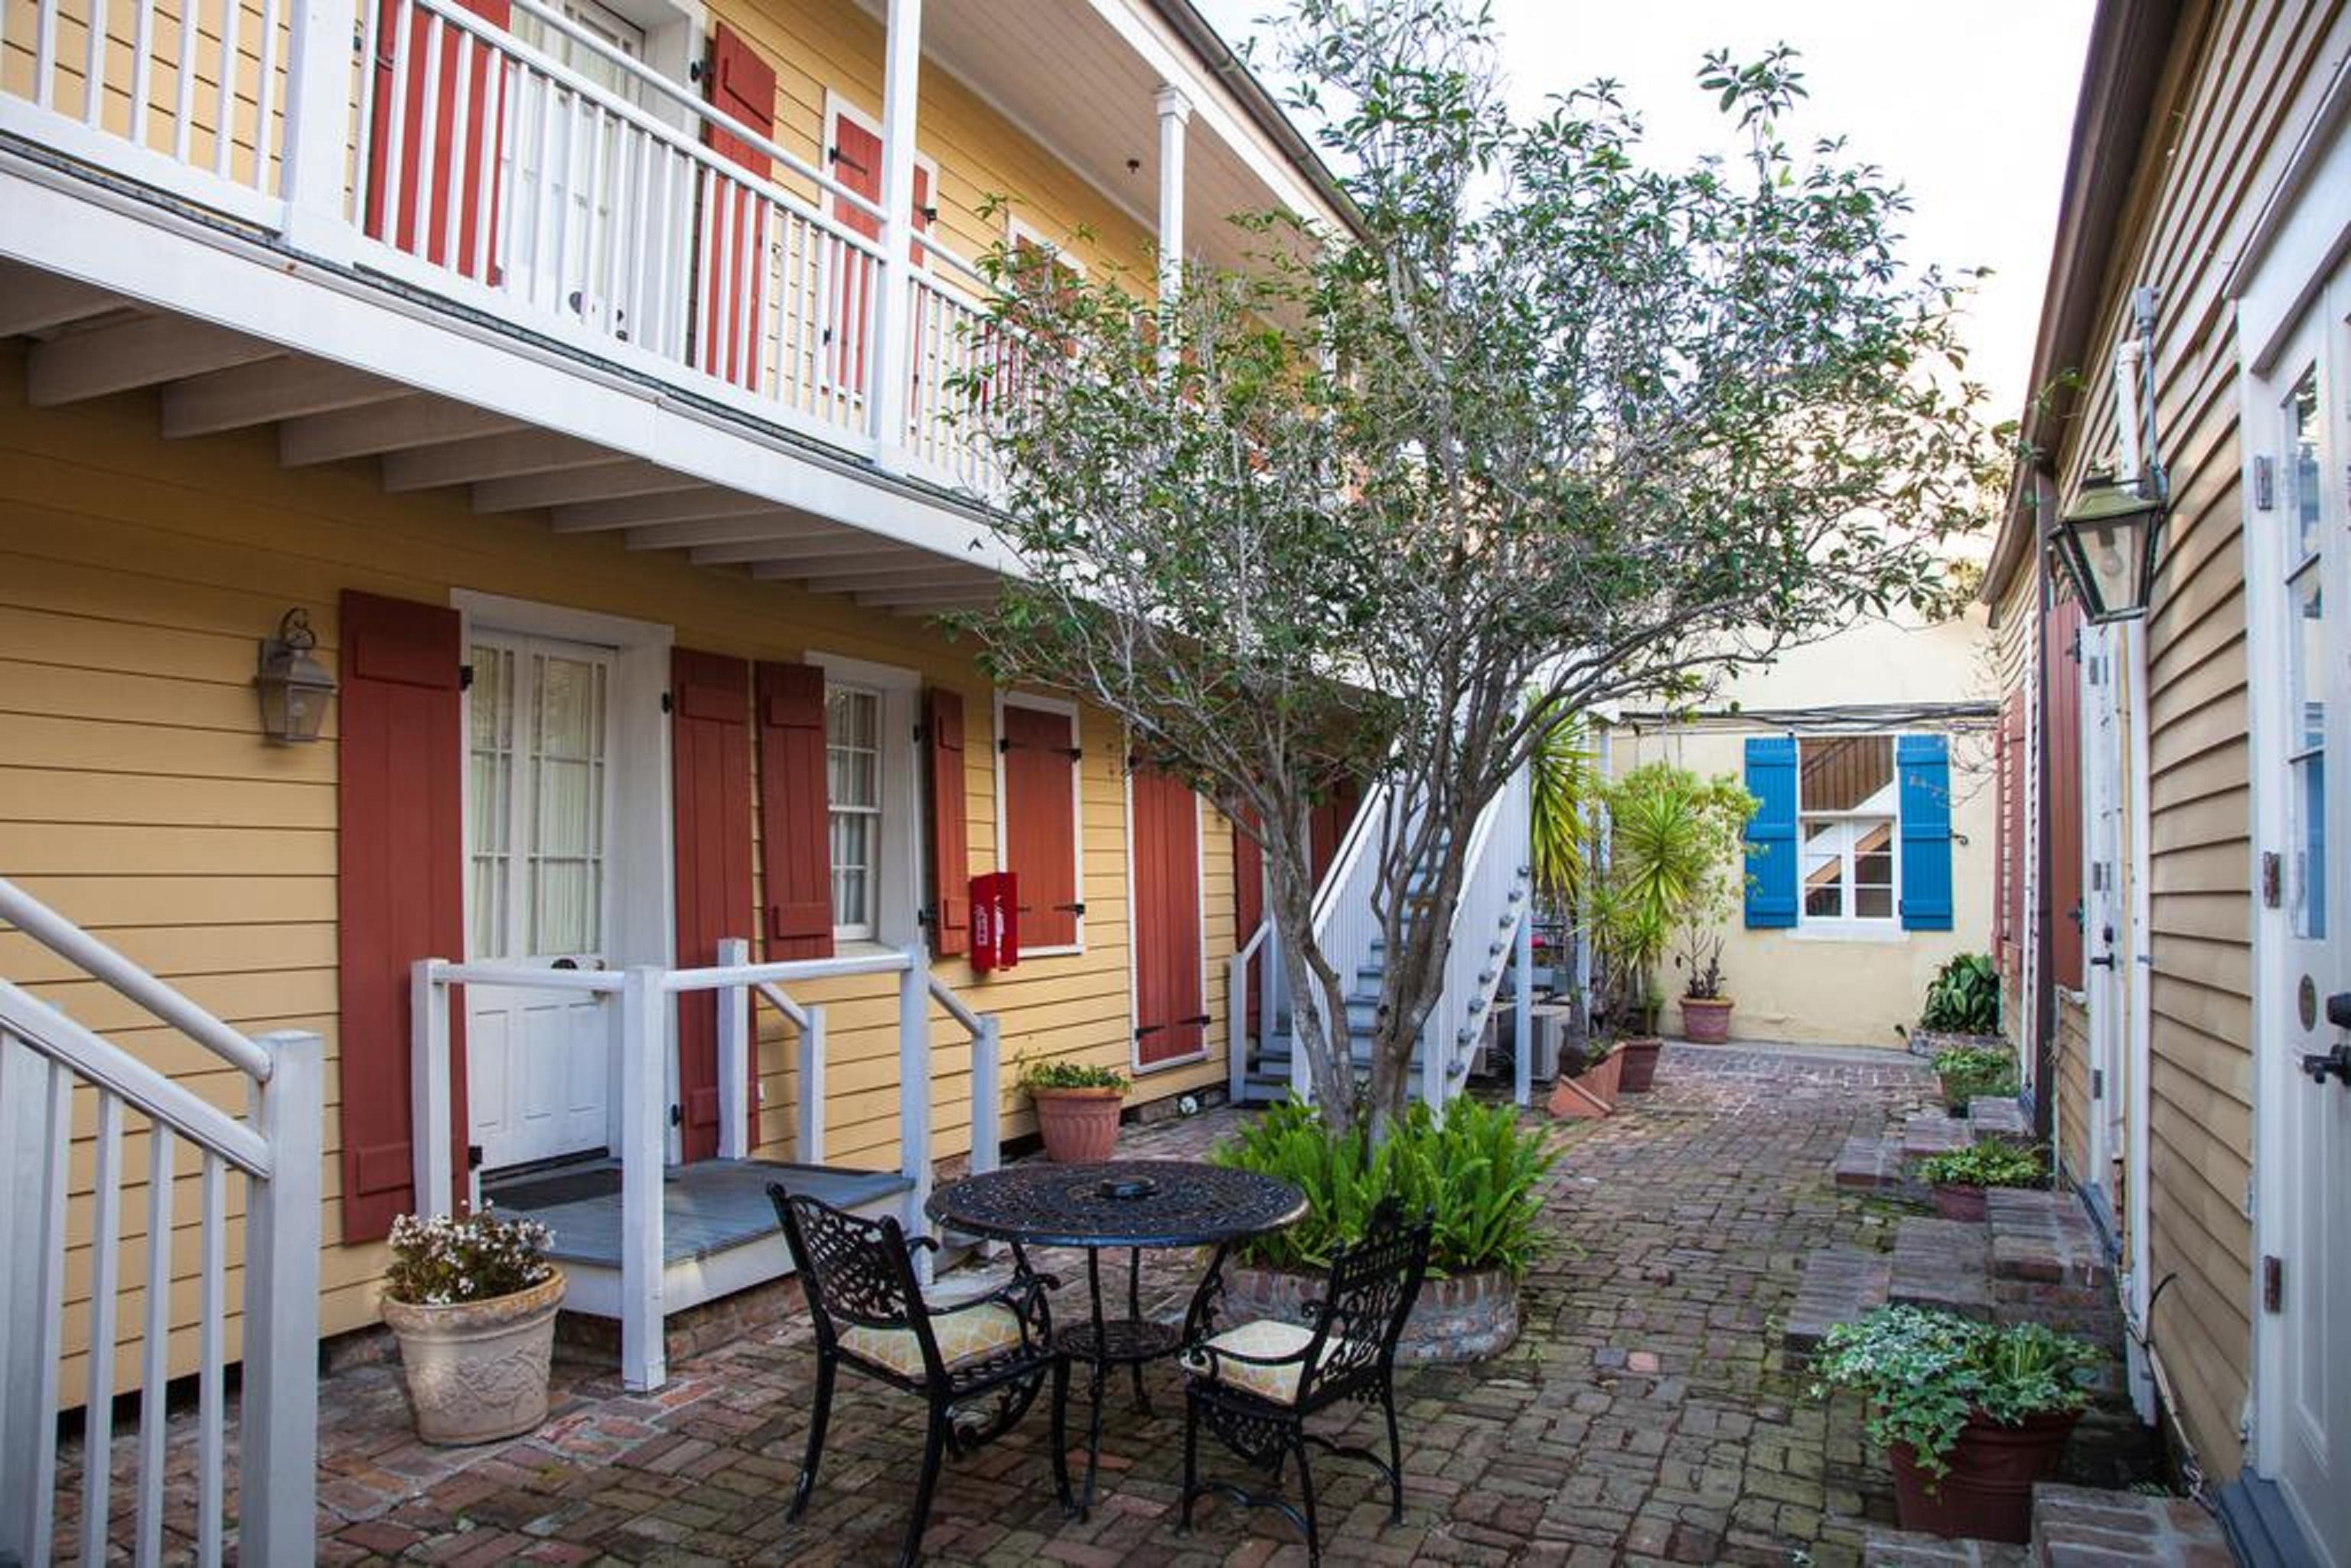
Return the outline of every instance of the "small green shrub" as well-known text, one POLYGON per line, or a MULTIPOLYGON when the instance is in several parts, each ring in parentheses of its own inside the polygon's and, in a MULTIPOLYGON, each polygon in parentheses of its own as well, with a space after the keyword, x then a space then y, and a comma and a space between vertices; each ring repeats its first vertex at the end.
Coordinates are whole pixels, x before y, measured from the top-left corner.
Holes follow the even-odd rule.
POLYGON ((2039 1152, 1995 1139, 1980 1141, 1966 1147, 1928 1155, 1919 1161, 1917 1169, 1920 1179, 1933 1184, 1988 1187, 2029 1187, 2040 1186, 2044 1176, 2039 1152))
POLYGON ((1336 1249, 1360 1238, 1376 1205, 1392 1192, 1401 1197, 1408 1212, 1433 1214, 1431 1271, 1447 1276, 1493 1269, 1521 1275, 1541 1250, 1539 1183, 1558 1158, 1541 1128, 1520 1126, 1513 1109, 1465 1099, 1453 1103, 1441 1122, 1417 1104, 1381 1147, 1372 1152, 1362 1132, 1333 1133, 1312 1108, 1291 1100, 1271 1107, 1210 1155, 1216 1163, 1279 1177, 1303 1190, 1309 1212, 1296 1226, 1254 1239, 1239 1249, 1243 1261, 1260 1267, 1307 1271, 1326 1268, 1336 1249))
POLYGON ((1878 1309, 1856 1322, 1831 1327, 1814 1361, 1814 1397, 1845 1390, 1862 1394, 1870 1406, 1865 1429, 1872 1441, 1886 1448, 1907 1443, 1928 1475, 1948 1474, 1947 1456, 1970 1416, 2014 1427, 2033 1416, 2079 1409, 2089 1402, 2077 1375, 2103 1359, 2095 1346, 2033 1322, 1998 1328, 1943 1312, 1898 1305, 1878 1309))
POLYGON ((1928 989, 1920 1018, 1921 1027, 1928 1030, 1970 1034, 1993 1034, 2000 1029, 2001 980, 1993 959, 1983 954, 1961 954, 1941 966, 1928 989))
POLYGON ((1978 1095, 2013 1096, 2020 1085, 2013 1057, 2006 1047, 1952 1047, 1938 1053, 1933 1063, 1950 1111, 1963 1113, 1969 1100, 1978 1095))
POLYGON ((1022 1090, 1111 1089, 1123 1092, 1128 1087, 1128 1078, 1113 1069, 1099 1065, 1058 1059, 1031 1061, 1023 1059, 1019 1065, 1018 1082, 1022 1090))

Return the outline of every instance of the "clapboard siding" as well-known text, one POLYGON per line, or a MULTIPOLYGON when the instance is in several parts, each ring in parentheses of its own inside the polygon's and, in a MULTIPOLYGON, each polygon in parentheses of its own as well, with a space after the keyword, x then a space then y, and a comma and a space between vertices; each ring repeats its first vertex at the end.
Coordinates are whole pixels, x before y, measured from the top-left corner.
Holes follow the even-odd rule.
MULTIPOLYGON (((130 394, 57 412, 26 407, 22 348, 0 346, 0 870, 243 1030, 315 1029, 328 1040, 322 1329, 330 1334, 374 1321, 383 1249, 340 1245, 335 936, 335 726, 313 747, 267 746, 259 738, 250 685, 256 644, 290 604, 308 607, 329 668, 339 663, 337 599, 344 587, 441 603, 458 587, 670 624, 681 644, 756 659, 799 659, 814 649, 896 666, 963 694, 967 716, 989 712, 990 689, 960 647, 913 621, 622 547, 615 538, 553 536, 538 517, 476 517, 458 493, 386 497, 370 463, 282 470, 270 431, 165 444, 152 394, 130 394)), ((1091 710, 1082 718, 1086 949, 978 979, 959 958, 934 969, 975 1007, 1001 1019, 1008 1070, 1021 1051, 1127 1066, 1130 1049, 1123 742, 1113 720, 1091 710)), ((830 1011, 829 1159, 882 1168, 899 1162, 895 977, 862 977, 793 988, 830 1011)), ((14 934, 0 935, 0 973, 26 983, 226 1110, 243 1110, 244 1082, 208 1054, 14 934)), ((788 1030, 762 1008, 758 1152, 789 1159, 799 1086, 788 1030)), ((967 1150, 970 1089, 961 1029, 934 1011, 935 1155, 967 1150)), ((1228 834, 1205 826, 1204 931, 1210 1009, 1221 1019, 1224 959, 1232 948, 1228 834)), ((183 1149, 174 1246, 174 1371, 193 1366, 194 1165, 183 1149)), ((995 865, 993 751, 978 743, 967 749, 965 801, 974 873, 995 865)), ((1137 1093, 1161 1097, 1223 1082, 1222 1021, 1209 1030, 1209 1059, 1149 1076, 1137 1093)), ((93 1109, 78 1103, 73 1234, 86 1237, 93 1109)), ((135 1385, 141 1280, 119 1312, 118 1380, 135 1385)), ((68 1268, 68 1344, 87 1322, 88 1259, 78 1249, 68 1268)), ((1006 1135, 1029 1130, 1025 1099, 1006 1089, 1006 1135)), ((145 1181, 143 1129, 125 1168, 145 1181)), ((126 1196, 125 1226, 136 1236, 144 1208, 126 1196)), ((80 1388, 78 1354, 61 1387, 80 1388)))
POLYGON ((2056 1059, 2058 1082, 2054 1105, 2055 1147, 2061 1171, 2075 1182, 2105 1186, 2105 1173, 2090 1169, 2092 1110, 2087 1012, 2084 1003, 2070 997, 2061 997, 2056 1009, 2056 1059))
POLYGON ((2174 1278, 2149 1326, 2179 1393, 2180 1417, 2210 1475, 2225 1479, 2242 1459, 2238 1427, 2249 1385, 2252 1297, 2252 863, 2245 594, 2238 422, 2238 344, 2220 292, 2223 276, 2270 186, 2262 177, 2301 128, 2286 112, 2315 70, 2330 68, 2320 46, 2341 15, 2341 1, 2227 0, 2187 9, 2141 145, 2134 189, 2108 257, 2099 325, 2082 363, 2084 389, 2058 460, 2061 488, 2072 495, 2088 468, 2114 462, 2116 414, 2106 369, 2128 324, 2132 288, 2150 284, 2160 299, 2153 366, 2160 447, 2174 495, 2164 565, 2148 622, 2149 1135, 2147 1270, 2153 1279, 2174 1278))

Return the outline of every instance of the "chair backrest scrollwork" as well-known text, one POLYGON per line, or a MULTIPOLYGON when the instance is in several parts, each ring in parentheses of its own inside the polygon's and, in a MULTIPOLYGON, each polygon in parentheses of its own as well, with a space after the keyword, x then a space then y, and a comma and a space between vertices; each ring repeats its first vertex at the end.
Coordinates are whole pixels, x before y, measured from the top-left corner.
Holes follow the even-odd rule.
POLYGON ((1426 1273, 1433 1226, 1426 1215, 1407 1223, 1401 1200, 1391 1195, 1376 1207, 1361 1239, 1338 1251, 1332 1260, 1324 1294, 1316 1312, 1314 1342, 1309 1346, 1298 1402, 1333 1398, 1375 1388, 1392 1365, 1396 1345, 1426 1273))
POLYGON ((935 1374, 941 1369, 926 1304, 912 1265, 903 1228, 894 1218, 866 1218, 771 1182, 767 1189, 778 1216, 822 1345, 829 1350, 837 1345, 841 1328, 854 1327, 913 1332, 923 1349, 925 1364, 935 1374))

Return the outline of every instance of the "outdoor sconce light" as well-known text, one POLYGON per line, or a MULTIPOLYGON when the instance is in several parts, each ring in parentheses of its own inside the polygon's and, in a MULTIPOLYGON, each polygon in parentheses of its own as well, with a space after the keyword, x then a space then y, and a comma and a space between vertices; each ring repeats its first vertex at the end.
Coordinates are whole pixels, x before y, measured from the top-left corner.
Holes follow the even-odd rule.
POLYGON ((298 607, 287 611, 274 637, 262 639, 256 681, 265 736, 280 743, 304 743, 318 740, 328 704, 337 688, 334 679, 310 653, 318 643, 306 611, 298 607))
POLYGON ((2147 611, 2158 566, 2165 507, 2158 477, 2145 495, 2137 486, 2124 486, 2113 475, 2095 472, 2085 476, 2074 505, 2062 514, 2048 541, 2091 622, 2110 622, 2139 618, 2147 611))

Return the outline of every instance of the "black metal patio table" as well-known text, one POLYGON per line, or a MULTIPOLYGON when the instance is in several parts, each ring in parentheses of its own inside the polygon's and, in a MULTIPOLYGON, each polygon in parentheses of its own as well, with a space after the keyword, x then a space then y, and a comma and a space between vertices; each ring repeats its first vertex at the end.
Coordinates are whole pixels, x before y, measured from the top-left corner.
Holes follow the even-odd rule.
POLYGON ((975 1176, 939 1187, 927 1202, 926 1214, 936 1223, 967 1234, 1024 1245, 1081 1248, 1086 1252, 1091 1322, 1061 1325, 1054 1335, 1059 1352, 1091 1367, 1087 1470, 1081 1508, 1091 1511, 1099 1464, 1104 1389, 1113 1366, 1129 1366, 1138 1406, 1149 1410, 1141 1374, 1144 1363, 1175 1354, 1181 1348, 1181 1327, 1144 1318, 1140 1307, 1139 1270, 1144 1249, 1213 1246, 1218 1248, 1292 1224, 1307 1211, 1301 1190, 1274 1177, 1193 1161, 1136 1160, 1088 1165, 1024 1164, 975 1176), (1100 1261, 1103 1249, 1129 1251, 1126 1315, 1115 1319, 1107 1312, 1100 1261))

